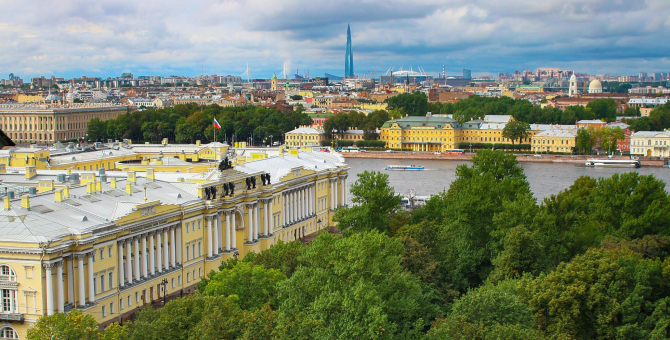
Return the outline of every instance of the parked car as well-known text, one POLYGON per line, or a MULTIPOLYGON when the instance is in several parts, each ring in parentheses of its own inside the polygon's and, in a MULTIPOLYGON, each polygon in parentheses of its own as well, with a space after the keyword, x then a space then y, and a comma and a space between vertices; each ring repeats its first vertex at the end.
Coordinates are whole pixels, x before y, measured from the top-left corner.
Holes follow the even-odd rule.
POLYGON ((395 151, 391 150, 386 150, 385 152, 389 153, 393 153, 395 151))

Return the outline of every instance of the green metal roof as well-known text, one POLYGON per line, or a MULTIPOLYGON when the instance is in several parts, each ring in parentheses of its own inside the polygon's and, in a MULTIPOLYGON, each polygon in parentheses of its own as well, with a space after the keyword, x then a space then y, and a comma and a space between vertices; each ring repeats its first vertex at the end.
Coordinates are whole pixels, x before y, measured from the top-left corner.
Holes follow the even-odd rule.
POLYGON ((402 118, 386 121, 382 127, 390 128, 395 122, 403 129, 407 129, 415 127, 419 127, 426 126, 424 127, 444 128, 445 125, 450 124, 456 128, 460 128, 460 124, 456 120, 446 117, 438 117, 430 116, 432 117, 418 116, 410 116, 402 118))

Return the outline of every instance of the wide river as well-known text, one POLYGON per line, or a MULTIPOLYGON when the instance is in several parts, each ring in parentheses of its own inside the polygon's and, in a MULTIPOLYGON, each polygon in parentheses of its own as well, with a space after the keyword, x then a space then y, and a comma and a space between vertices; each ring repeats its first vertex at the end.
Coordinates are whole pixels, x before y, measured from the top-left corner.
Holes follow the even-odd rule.
MULTIPOLYGON (((448 190, 451 182, 456 179, 455 170, 459 164, 472 164, 466 161, 383 159, 346 158, 346 162, 350 168, 347 183, 349 187, 358 179, 357 174, 367 171, 381 171, 389 175, 390 184, 394 187, 397 193, 405 194, 414 188, 415 195, 426 196, 448 190), (422 165, 427 169, 423 171, 387 171, 383 169, 388 165, 414 165, 422 165)), ((541 163, 520 162, 519 164, 523 167, 534 196, 540 200, 568 188, 579 176, 588 176, 596 178, 603 177, 609 177, 616 173, 635 171, 643 175, 652 174, 666 183, 666 191, 670 191, 670 169, 659 167, 623 168, 593 168, 577 164, 541 163)), ((351 201, 351 194, 346 197, 351 201)))

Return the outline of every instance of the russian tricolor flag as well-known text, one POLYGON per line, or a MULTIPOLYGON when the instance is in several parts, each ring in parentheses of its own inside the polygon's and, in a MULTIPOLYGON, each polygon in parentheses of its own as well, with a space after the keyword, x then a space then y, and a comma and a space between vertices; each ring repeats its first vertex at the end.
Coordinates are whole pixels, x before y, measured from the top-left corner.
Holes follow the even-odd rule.
POLYGON ((219 130, 221 130, 221 126, 220 125, 216 119, 215 117, 214 120, 214 127, 215 127, 219 130))

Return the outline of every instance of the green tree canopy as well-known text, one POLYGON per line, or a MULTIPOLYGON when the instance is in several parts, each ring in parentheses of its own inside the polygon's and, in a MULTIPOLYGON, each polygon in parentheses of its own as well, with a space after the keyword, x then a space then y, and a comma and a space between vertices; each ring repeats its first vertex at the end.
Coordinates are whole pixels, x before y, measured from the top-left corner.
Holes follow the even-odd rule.
POLYGON ((513 145, 517 139, 521 144, 521 140, 528 137, 529 133, 528 132, 530 128, 529 124, 524 122, 513 120, 505 125, 502 135, 506 138, 510 139, 513 145))

